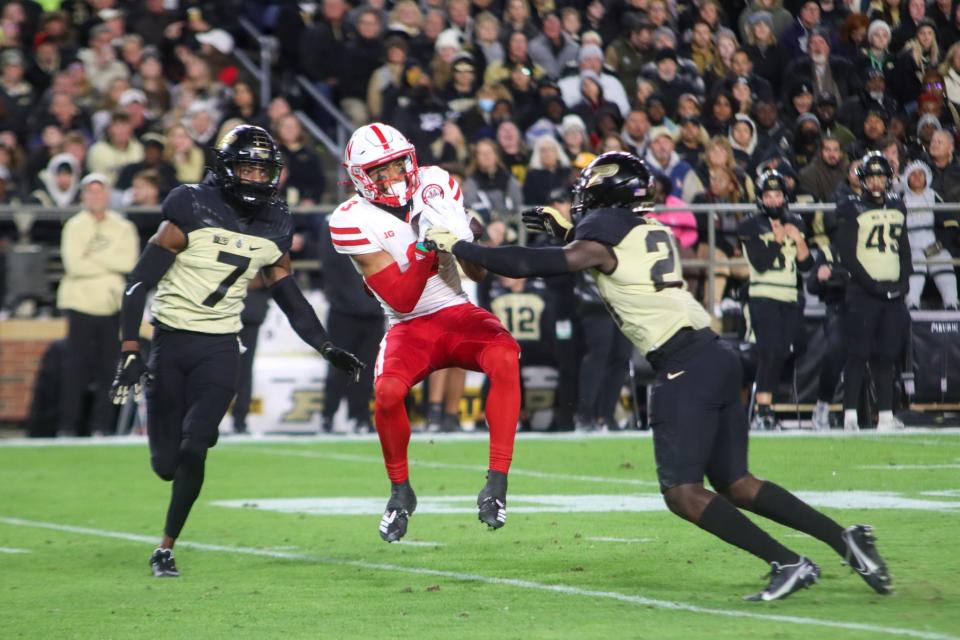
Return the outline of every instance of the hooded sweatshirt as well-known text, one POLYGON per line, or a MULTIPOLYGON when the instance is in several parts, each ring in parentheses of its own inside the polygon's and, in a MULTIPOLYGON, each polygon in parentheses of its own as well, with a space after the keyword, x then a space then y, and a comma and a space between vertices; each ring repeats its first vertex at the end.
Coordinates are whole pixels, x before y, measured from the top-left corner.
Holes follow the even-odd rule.
POLYGON ((906 223, 910 245, 913 252, 922 254, 923 249, 936 242, 935 229, 935 216, 932 210, 926 208, 936 203, 937 196, 931 186, 932 182, 932 173, 928 165, 922 161, 918 160, 910 163, 906 166, 901 178, 902 198, 908 209, 906 223), (926 181, 924 188, 918 192, 911 189, 908 184, 909 175, 917 171, 923 171, 926 181))
POLYGON ((34 196, 44 204, 50 204, 60 207, 65 207, 76 203, 76 199, 79 188, 80 169, 79 164, 73 154, 61 153, 51 158, 46 167, 38 176, 44 188, 34 191, 34 196), (66 190, 60 190, 56 183, 57 168, 63 164, 68 164, 72 171, 72 181, 66 190), (51 203, 44 202, 48 197, 51 203))

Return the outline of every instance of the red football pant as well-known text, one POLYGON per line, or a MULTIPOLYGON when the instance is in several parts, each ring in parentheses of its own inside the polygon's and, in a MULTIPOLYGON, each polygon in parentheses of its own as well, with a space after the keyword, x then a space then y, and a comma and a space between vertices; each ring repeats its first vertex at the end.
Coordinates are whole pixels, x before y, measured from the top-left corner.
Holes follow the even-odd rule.
POLYGON ((470 303, 465 303, 425 316, 399 323, 389 329, 382 342, 375 370, 375 421, 388 475, 392 483, 405 482, 409 477, 407 452, 411 430, 405 402, 409 389, 433 371, 449 367, 457 367, 484 372, 491 381, 486 408, 486 417, 489 429, 489 469, 505 473, 509 472, 520 409, 519 345, 494 315, 470 303))

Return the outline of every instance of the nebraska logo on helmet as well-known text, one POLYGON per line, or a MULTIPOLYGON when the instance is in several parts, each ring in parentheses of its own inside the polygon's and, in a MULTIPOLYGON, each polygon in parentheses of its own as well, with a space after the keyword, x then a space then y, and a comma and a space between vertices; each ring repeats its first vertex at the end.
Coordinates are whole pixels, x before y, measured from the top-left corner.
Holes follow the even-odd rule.
POLYGON ((353 133, 346 147, 343 164, 359 195, 370 202, 398 208, 408 203, 419 185, 419 176, 415 148, 400 132, 393 127, 382 123, 374 123, 359 128, 353 133), (404 166, 402 176, 390 182, 386 180, 375 180, 370 174, 371 169, 396 160, 403 160, 404 166))

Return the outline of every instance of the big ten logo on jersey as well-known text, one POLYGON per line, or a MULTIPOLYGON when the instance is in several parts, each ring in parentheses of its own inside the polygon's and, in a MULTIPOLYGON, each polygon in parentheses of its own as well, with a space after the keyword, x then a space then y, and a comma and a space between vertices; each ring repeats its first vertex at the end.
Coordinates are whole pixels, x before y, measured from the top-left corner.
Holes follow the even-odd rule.
POLYGON ((421 196, 424 203, 426 204, 435 199, 442 199, 444 194, 443 188, 437 184, 429 184, 424 187, 421 192, 421 196))

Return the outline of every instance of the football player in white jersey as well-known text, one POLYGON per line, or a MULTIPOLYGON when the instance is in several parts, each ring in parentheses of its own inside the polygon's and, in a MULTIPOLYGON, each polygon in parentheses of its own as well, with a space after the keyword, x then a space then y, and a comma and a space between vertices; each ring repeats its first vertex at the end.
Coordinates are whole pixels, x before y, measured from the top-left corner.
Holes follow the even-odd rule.
MULTIPOLYGON (((370 292, 381 302, 390 326, 381 344, 375 368, 375 421, 392 490, 379 529, 383 541, 396 542, 405 535, 409 518, 416 508, 416 496, 409 482, 407 451, 411 428, 404 401, 411 387, 436 370, 454 366, 484 372, 492 382, 485 412, 490 434, 488 481, 478 496, 479 519, 496 530, 505 524, 507 479, 520 409, 519 346, 495 316, 469 302, 461 287, 456 257, 426 249, 422 243, 426 229, 435 224, 454 230, 462 240, 474 241, 480 231, 464 210, 462 190, 447 172, 437 167, 418 167, 414 146, 398 131, 389 125, 374 123, 355 130, 347 145, 343 163, 358 193, 337 207, 330 219, 331 240, 337 251, 350 256, 370 292)), ((483 278, 485 270, 461 260, 465 273, 476 281, 483 278)))

